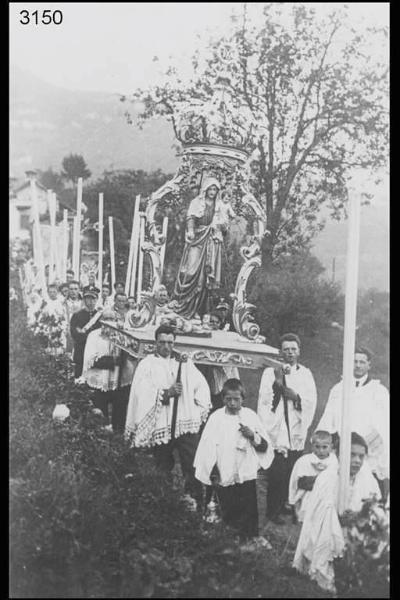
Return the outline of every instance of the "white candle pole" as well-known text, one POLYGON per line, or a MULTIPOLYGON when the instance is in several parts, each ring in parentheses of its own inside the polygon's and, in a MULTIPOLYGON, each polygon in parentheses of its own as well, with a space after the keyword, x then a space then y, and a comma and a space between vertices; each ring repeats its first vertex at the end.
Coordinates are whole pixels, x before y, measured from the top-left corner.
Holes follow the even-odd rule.
POLYGON ((72 234, 73 241, 72 264, 72 270, 74 271, 74 275, 75 279, 79 281, 79 276, 77 273, 77 268, 78 260, 77 256, 79 251, 78 230, 78 217, 74 215, 73 220, 73 236, 72 234))
POLYGON ((163 222, 162 231, 162 235, 164 240, 160 253, 160 255, 161 276, 163 275, 164 267, 165 254, 166 250, 166 245, 168 226, 168 217, 164 217, 163 222))
POLYGON ((342 413, 340 437, 338 511, 340 515, 346 510, 346 506, 350 475, 351 430, 350 423, 350 404, 353 391, 353 373, 356 327, 356 317, 358 282, 360 223, 360 197, 355 193, 349 202, 346 278, 344 336, 343 367, 343 378, 342 413))
POLYGON ((135 296, 136 274, 138 258, 140 237, 140 226, 141 220, 139 216, 140 199, 140 195, 136 195, 135 210, 136 217, 134 217, 135 221, 135 227, 133 235, 133 247, 132 262, 130 284, 130 290, 129 292, 130 296, 135 296))
POLYGON ((56 236, 55 225, 56 217, 55 194, 50 190, 48 190, 48 200, 50 223, 50 244, 49 277, 49 283, 53 283, 55 278, 55 274, 56 252, 55 248, 56 240, 56 236))
POLYGON ((110 215, 109 218, 109 233, 110 251, 111 273, 111 281, 112 289, 116 289, 114 287, 116 279, 115 276, 115 255, 114 240, 113 223, 113 219, 110 215))
POLYGON ((40 228, 39 209, 37 196, 35 182, 31 180, 30 184, 33 213, 34 220, 35 246, 35 262, 38 269, 39 281, 42 288, 42 294, 45 295, 47 291, 46 286, 46 282, 44 265, 42 240, 40 228))
POLYGON ((137 303, 140 303, 141 299, 142 286, 143 278, 143 270, 144 254, 142 248, 145 238, 145 215, 141 213, 140 216, 140 224, 139 247, 139 262, 138 269, 137 288, 137 292, 136 299, 137 303))
POLYGON ((103 283, 103 242, 104 222, 103 224, 104 216, 104 197, 103 193, 99 193, 99 238, 98 261, 98 284, 101 292, 101 290, 103 283))
POLYGON ((64 208, 63 215, 63 250, 62 273, 62 281, 66 283, 66 276, 68 257, 69 236, 68 217, 68 210, 64 208))
POLYGON ((130 284, 131 280, 132 274, 133 252, 134 254, 136 220, 138 219, 138 213, 140 198, 141 197, 137 196, 135 202, 133 214, 132 226, 130 242, 129 251, 127 270, 126 275, 125 290, 125 294, 129 295, 130 284))
POLYGON ((82 202, 82 193, 83 179, 78 177, 77 194, 77 247, 75 271, 75 276, 78 281, 80 281, 80 246, 81 224, 82 202))

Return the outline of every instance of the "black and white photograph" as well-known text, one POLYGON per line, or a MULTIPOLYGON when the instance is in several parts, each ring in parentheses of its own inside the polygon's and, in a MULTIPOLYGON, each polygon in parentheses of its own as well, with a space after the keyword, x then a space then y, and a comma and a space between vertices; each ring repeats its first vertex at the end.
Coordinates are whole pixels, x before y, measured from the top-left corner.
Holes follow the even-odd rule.
POLYGON ((363 2, 9 2, 9 598, 390 598, 389 342, 389 2, 363 2))

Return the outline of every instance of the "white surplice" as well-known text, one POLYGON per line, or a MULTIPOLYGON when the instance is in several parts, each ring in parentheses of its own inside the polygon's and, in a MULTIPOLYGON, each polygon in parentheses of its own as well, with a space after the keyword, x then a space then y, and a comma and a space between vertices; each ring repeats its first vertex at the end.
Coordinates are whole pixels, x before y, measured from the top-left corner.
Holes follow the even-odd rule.
POLYGON ((272 411, 273 393, 273 384, 275 380, 274 368, 266 368, 262 376, 260 385, 257 412, 272 441, 274 448, 280 447, 292 450, 303 450, 308 430, 313 419, 317 402, 317 393, 313 375, 309 369, 301 365, 291 367, 290 373, 285 375, 286 386, 293 389, 301 398, 301 411, 295 410, 292 400, 288 402, 288 416, 291 440, 289 441, 288 433, 284 415, 284 406, 283 399, 280 400, 275 412, 272 411))
POLYGON ((311 491, 298 488, 298 482, 300 477, 307 476, 319 476, 324 470, 332 465, 338 467, 338 461, 335 454, 332 452, 326 459, 320 459, 313 453, 303 455, 295 462, 291 475, 289 485, 289 494, 288 498, 289 504, 294 505, 299 522, 303 521, 305 512, 311 496, 311 491))
MULTIPOLYGON (((349 421, 351 430, 362 436, 368 444, 368 462, 371 468, 380 479, 389 478, 389 392, 377 379, 371 379, 358 387, 354 386, 351 397, 349 421)), ((343 387, 342 380, 332 388, 323 414, 317 428, 333 433, 341 431, 342 393, 343 387)))
POLYGON ((198 480, 207 485, 211 484, 210 476, 214 465, 217 465, 220 476, 220 485, 224 487, 256 479, 258 468, 267 469, 272 462, 274 455, 271 442, 257 414, 251 409, 242 407, 237 415, 232 415, 226 412, 225 406, 211 414, 202 434, 194 461, 195 475, 198 480), (239 431, 239 424, 248 426, 255 434, 255 442, 260 443, 262 437, 269 444, 265 452, 257 452, 251 441, 245 438, 239 431))
MULTIPOLYGON (((154 355, 146 356, 138 365, 132 383, 127 413, 125 436, 131 441, 133 447, 141 447, 152 446, 169 442, 171 438, 171 428, 173 405, 172 397, 168 406, 162 404, 163 390, 167 389, 176 382, 179 367, 179 363, 174 357, 166 358, 154 355)), ((201 425, 206 419, 211 406, 210 393, 206 380, 190 359, 182 363, 181 373, 182 393, 178 400, 177 416, 175 433, 175 437, 188 433, 197 433, 201 425)))

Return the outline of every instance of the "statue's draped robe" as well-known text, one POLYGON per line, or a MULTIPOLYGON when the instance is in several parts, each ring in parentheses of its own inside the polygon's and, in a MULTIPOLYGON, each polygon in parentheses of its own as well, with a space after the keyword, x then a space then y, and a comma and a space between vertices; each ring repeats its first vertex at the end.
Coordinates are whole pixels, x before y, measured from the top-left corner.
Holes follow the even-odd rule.
POLYGON ((203 313, 208 311, 207 301, 209 290, 219 288, 221 281, 221 263, 223 238, 221 226, 216 209, 219 201, 217 197, 212 205, 206 204, 205 193, 212 184, 221 187, 216 179, 210 178, 205 182, 200 195, 193 199, 189 206, 187 220, 194 219, 194 240, 186 241, 175 286, 173 308, 176 313, 191 319, 197 312, 203 313))

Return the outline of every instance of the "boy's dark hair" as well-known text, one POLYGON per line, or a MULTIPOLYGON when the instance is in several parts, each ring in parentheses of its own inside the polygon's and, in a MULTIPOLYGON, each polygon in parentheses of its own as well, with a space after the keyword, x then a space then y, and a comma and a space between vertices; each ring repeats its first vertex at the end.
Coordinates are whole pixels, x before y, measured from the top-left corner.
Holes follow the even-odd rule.
POLYGON ((54 283, 50 283, 47 287, 47 289, 53 288, 58 289, 58 288, 57 284, 54 283))
POLYGON ((117 292, 119 293, 115 293, 114 299, 115 299, 119 296, 126 296, 125 292, 117 292))
POLYGON ((64 282, 66 283, 61 283, 58 288, 58 289, 60 292, 64 289, 69 287, 69 283, 64 282))
POLYGON ((368 453, 368 446, 365 440, 362 436, 355 432, 351 432, 351 443, 352 445, 355 444, 362 446, 365 448, 367 455, 368 453))
POLYGON ((301 344, 300 339, 296 334, 292 333, 286 333, 280 337, 280 347, 282 347, 283 342, 288 341, 293 341, 297 343, 300 350, 301 344))
POLYGON ((176 332, 174 328, 169 325, 163 324, 165 325, 161 325, 156 329, 155 334, 155 340, 157 340, 158 336, 162 334, 173 334, 175 340, 176 336, 176 332))
POLYGON ((222 392, 222 396, 226 396, 224 395, 229 391, 240 391, 243 399, 245 398, 245 394, 244 387, 239 379, 233 378, 231 378, 226 381, 223 385, 222 392))
POLYGON ((355 354, 363 354, 367 356, 369 362, 372 358, 373 357, 372 353, 369 349, 364 346, 357 346, 355 349, 354 355, 355 354))
POLYGON ((114 286, 115 290, 117 286, 120 285, 124 287, 124 283, 121 281, 116 281, 114 284, 114 286))
POLYGON ((70 274, 74 275, 74 271, 72 269, 68 269, 66 272, 66 274, 70 274))
POLYGON ((78 285, 78 287, 80 287, 80 283, 76 280, 72 280, 68 283, 68 287, 69 286, 73 284, 78 285))

